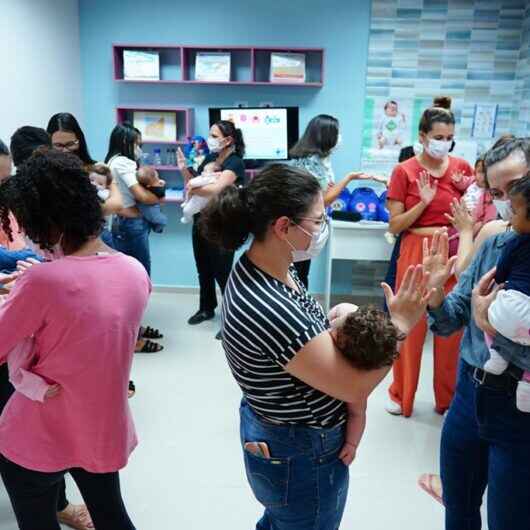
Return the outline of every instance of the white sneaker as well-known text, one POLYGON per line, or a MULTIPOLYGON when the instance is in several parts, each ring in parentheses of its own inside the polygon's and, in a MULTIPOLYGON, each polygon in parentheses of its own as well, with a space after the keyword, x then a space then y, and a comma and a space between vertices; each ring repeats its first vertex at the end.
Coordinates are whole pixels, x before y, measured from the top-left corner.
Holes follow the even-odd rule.
POLYGON ((397 415, 395 416, 401 415, 403 414, 401 405, 400 405, 392 400, 389 399, 386 405, 385 406, 385 410, 392 415, 397 415))

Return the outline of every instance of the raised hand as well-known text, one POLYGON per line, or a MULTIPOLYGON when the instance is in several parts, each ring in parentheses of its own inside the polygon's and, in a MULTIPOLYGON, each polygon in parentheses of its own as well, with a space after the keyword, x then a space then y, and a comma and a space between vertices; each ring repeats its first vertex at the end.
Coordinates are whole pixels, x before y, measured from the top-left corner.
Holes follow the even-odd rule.
POLYGON ((181 148, 179 146, 177 149, 177 165, 178 169, 182 171, 183 170, 187 168, 187 162, 186 158, 183 153, 181 148))
POLYGON ((454 266, 459 256, 449 257, 449 248, 448 235, 446 230, 437 230, 434 234, 430 245, 427 237, 423 239, 423 265, 425 273, 428 273, 429 278, 425 288, 430 289, 442 289, 452 274, 454 266))
POLYGON ((472 216, 466 206, 463 200, 459 201, 457 199, 453 199, 451 205, 451 214, 445 214, 446 218, 449 220, 456 230, 460 233, 467 231, 473 232, 474 226, 474 220, 472 216))
POLYGON ((407 269, 398 291, 395 295, 389 285, 385 283, 380 284, 383 289, 390 315, 393 323, 399 331, 406 335, 410 332, 421 319, 426 311, 428 301, 433 291, 427 287, 429 279, 429 273, 424 271, 424 267, 421 265, 411 266, 407 269))
POLYGON ((417 183, 419 193, 421 201, 426 205, 430 204, 436 195, 437 191, 438 184, 435 179, 431 184, 431 178, 427 170, 420 173, 417 183))

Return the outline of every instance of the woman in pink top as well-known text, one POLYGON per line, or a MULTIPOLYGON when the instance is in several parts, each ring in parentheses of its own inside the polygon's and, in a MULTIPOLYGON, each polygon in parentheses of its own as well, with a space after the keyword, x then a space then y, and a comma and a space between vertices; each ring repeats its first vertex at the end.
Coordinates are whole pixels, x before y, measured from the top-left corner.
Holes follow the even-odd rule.
POLYGON ((121 497, 118 471, 124 467, 137 442, 134 426, 128 404, 127 389, 135 342, 150 290, 150 283, 144 269, 132 258, 111 251, 98 237, 104 223, 96 192, 76 156, 56 151, 36 152, 1 189, 1 221, 6 226, 8 209, 12 211, 28 237, 42 247, 53 252, 55 260, 32 267, 19 278, 0 310, 0 362, 5 362, 6 355, 23 340, 33 336, 35 342, 31 371, 51 385, 60 385, 59 393, 40 404, 15 391, 0 418, 0 473, 8 492, 21 530, 59 530, 56 511, 56 500, 59 486, 65 473, 69 472, 76 482, 98 530, 134 530, 121 497))

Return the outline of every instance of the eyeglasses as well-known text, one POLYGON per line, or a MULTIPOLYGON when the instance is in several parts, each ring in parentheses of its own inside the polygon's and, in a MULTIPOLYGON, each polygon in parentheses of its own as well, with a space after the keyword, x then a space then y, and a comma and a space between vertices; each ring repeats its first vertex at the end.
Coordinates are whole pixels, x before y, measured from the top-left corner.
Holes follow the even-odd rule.
MULTIPOLYGON (((319 227, 321 232, 324 231, 329 224, 330 223, 330 219, 326 212, 325 212, 319 217, 299 217, 298 219, 299 221, 304 220, 312 221, 313 222, 319 227)), ((299 224, 295 222, 294 222, 294 224, 299 224)))
POLYGON ((70 151, 75 150, 78 146, 80 141, 76 140, 75 141, 71 141, 63 144, 64 143, 54 143, 52 144, 53 148, 60 150, 66 150, 70 151))

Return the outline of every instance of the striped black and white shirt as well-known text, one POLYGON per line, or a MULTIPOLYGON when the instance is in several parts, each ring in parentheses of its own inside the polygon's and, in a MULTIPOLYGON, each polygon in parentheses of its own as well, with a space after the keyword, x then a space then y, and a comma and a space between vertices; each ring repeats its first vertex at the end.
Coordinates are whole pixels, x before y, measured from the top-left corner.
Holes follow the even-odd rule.
POLYGON ((302 424, 317 428, 329 428, 344 423, 346 416, 346 408, 344 403, 309 386, 288 373, 284 368, 303 346, 327 329, 328 323, 321 306, 309 295, 294 273, 300 292, 294 290, 256 267, 244 254, 234 268, 225 291, 223 305, 223 345, 230 368, 248 403, 257 414, 270 422, 278 424, 302 424))

